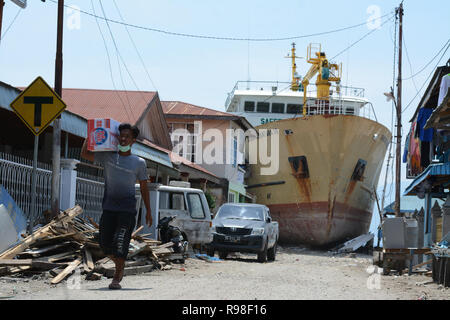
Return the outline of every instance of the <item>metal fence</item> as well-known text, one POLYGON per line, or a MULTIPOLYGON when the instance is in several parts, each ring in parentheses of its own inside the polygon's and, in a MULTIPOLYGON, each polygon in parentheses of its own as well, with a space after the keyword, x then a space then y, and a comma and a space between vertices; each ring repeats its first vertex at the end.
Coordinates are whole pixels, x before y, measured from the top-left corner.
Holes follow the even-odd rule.
POLYGON ((104 183, 100 182, 77 177, 76 188, 76 198, 75 203, 81 206, 84 210, 81 216, 84 218, 88 216, 92 218, 95 222, 99 223, 102 212, 102 202, 104 190, 104 183))
POLYGON ((325 100, 311 100, 306 102, 306 114, 309 115, 317 115, 315 114, 324 115, 328 114, 333 115, 355 115, 366 118, 371 120, 378 121, 372 105, 371 103, 367 103, 361 107, 357 107, 353 105, 350 106, 345 104, 345 101, 341 100, 333 100, 329 101, 325 100))
MULTIPOLYGON (((0 152, 0 184, 2 184, 28 219, 34 223, 38 221, 42 216, 43 212, 51 209, 52 168, 50 164, 42 163, 38 162, 36 177, 36 213, 33 214, 31 208, 31 185, 33 169, 32 164, 32 160, 17 156, 0 152)), ((90 217, 98 223, 102 212, 102 203, 104 188, 103 177, 99 176, 90 175, 77 169, 76 192, 75 203, 79 205, 83 208, 82 218, 90 217)))
POLYGON ((42 163, 38 163, 36 178, 36 214, 33 215, 31 208, 31 185, 33 169, 32 164, 32 160, 4 153, 0 153, 0 182, 5 188, 25 215, 30 221, 36 221, 43 212, 51 209, 51 182, 52 172, 49 164, 42 163))

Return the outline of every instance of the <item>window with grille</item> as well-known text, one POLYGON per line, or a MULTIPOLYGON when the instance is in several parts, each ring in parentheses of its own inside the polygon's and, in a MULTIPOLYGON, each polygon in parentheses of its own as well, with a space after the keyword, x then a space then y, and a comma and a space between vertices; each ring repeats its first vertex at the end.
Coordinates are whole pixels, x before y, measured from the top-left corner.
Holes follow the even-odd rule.
POLYGON ((244 106, 244 111, 250 112, 254 112, 255 110, 255 102, 253 101, 245 101, 244 106))
POLYGON ((265 102, 258 102, 257 105, 257 112, 269 112, 270 104, 271 103, 265 102))
POLYGON ((284 108, 285 104, 283 103, 272 103, 272 108, 271 112, 274 113, 284 113, 284 108))
POLYGON ((194 123, 168 123, 169 130, 171 137, 174 152, 192 162, 195 162, 196 156, 196 144, 199 140, 198 139, 199 132, 197 127, 195 127, 194 123))
POLYGON ((303 111, 302 105, 298 104, 287 104, 287 106, 286 113, 291 114, 293 114, 302 113, 303 111))

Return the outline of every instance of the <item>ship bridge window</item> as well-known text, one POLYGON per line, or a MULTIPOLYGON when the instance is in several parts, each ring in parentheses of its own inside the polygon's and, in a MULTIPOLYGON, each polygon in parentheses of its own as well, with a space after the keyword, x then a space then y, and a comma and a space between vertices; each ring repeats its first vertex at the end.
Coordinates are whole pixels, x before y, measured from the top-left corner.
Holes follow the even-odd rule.
POLYGON ((270 104, 271 103, 265 102, 257 102, 257 112, 269 112, 270 104))
POLYGON ((346 108, 345 113, 347 115, 354 115, 354 108, 346 108))
POLYGON ((254 112, 255 110, 255 102, 253 101, 245 101, 244 106, 244 111, 250 112, 254 112))
POLYGON ((302 107, 302 105, 298 104, 287 104, 287 106, 286 113, 290 114, 294 114, 301 113, 303 112, 302 107))
POLYGON ((284 113, 284 105, 285 107, 284 103, 272 103, 272 111, 270 112, 275 113, 284 113))

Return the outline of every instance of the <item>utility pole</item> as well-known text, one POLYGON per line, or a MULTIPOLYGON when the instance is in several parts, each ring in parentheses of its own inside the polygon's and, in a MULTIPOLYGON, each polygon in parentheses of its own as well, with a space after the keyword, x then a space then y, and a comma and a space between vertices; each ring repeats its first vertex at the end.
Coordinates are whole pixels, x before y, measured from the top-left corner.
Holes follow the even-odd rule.
POLYGON ((1 39, 2 32, 2 28, 3 12, 3 8, 5 4, 4 0, 0 0, 0 41, 1 39))
POLYGON ((398 71, 397 94, 396 112, 397 114, 397 129, 396 152, 396 177, 395 208, 395 216, 398 217, 400 216, 400 188, 401 166, 401 129, 402 125, 401 123, 402 105, 401 103, 402 85, 402 39, 403 5, 403 1, 395 13, 399 15, 399 54, 398 71))
MULTIPOLYGON (((60 168, 61 146, 61 117, 59 116, 53 121, 53 139, 52 162, 52 189, 51 206, 52 216, 55 217, 60 213, 60 179, 61 175, 60 168)), ((55 91, 61 99, 62 95, 62 81, 63 61, 62 54, 63 34, 64 0, 58 0, 57 36, 57 42, 55 66, 55 83, 54 87, 55 91)))

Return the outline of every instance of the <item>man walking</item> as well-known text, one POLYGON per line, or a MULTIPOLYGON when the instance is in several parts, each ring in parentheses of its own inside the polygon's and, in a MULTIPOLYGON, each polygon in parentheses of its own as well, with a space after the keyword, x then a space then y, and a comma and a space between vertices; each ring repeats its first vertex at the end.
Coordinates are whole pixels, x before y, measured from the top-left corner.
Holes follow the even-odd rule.
POLYGON ((118 152, 92 152, 87 150, 87 143, 85 139, 81 152, 81 156, 85 159, 102 164, 104 166, 105 188, 102 205, 103 211, 100 221, 100 245, 105 254, 112 259, 115 264, 115 273, 112 281, 108 288, 113 289, 121 289, 120 281, 122 281, 125 263, 128 252, 131 235, 136 223, 136 209, 135 186, 136 181, 139 181, 142 197, 147 211, 146 218, 146 223, 151 227, 152 221, 150 208, 149 193, 147 183, 148 176, 146 170, 146 165, 145 160, 135 155, 131 155, 131 146, 135 143, 139 133, 138 128, 127 123, 122 123, 119 127, 119 137, 118 152))

